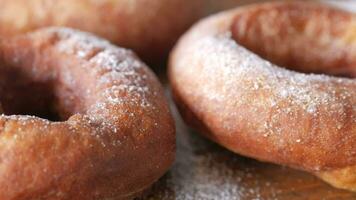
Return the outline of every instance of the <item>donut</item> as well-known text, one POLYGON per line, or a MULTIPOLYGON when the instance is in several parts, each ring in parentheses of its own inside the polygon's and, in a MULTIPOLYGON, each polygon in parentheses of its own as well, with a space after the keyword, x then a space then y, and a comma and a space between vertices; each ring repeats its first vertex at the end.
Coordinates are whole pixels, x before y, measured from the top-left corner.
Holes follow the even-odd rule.
POLYGON ((63 26, 70 27, 94 33, 111 41, 116 44, 133 50, 147 62, 157 65, 162 62, 180 35, 194 22, 201 17, 232 5, 236 5, 258 0, 190 0, 188 1, 176 0, 141 0, 63 0, 59 1, 47 0, 0 0, 0 37, 7 37, 50 25, 55 26, 63 26))
POLYGON ((356 15, 317 3, 299 2, 294 1, 257 4, 230 10, 207 18, 196 24, 181 38, 171 54, 169 64, 169 78, 173 95, 181 114, 187 123, 208 138, 236 153, 262 161, 283 165, 312 173, 335 187, 356 191, 356 33, 356 15))
POLYGON ((148 59, 161 59, 162 55, 168 53, 168 48, 170 48, 181 33, 202 14, 204 8, 200 4, 202 0, 185 1, 177 0, 170 0, 168 4, 165 0, 75 0, 63 0, 59 1, 45 0, 0 0, 0 36, 7 37, 15 34, 19 34, 50 25, 55 26, 63 26, 70 27, 94 33, 109 40, 114 43, 124 47, 132 49, 141 56, 148 59), (174 23, 171 22, 174 17, 174 23))
POLYGON ((0 101, 4 112, 0 117, 0 200, 61 199, 129 199, 139 195, 167 171, 174 159, 175 147, 175 133, 173 121, 161 86, 153 73, 132 51, 117 47, 104 40, 90 34, 67 28, 50 27, 20 35, 0 41, 0 101))

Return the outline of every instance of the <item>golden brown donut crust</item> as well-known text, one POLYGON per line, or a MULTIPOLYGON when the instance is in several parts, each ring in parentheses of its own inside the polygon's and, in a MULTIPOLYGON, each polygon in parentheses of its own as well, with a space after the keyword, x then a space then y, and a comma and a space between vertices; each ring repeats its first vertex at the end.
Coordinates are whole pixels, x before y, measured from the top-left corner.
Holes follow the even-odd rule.
POLYGON ((186 1, 178 0, 138 0, 64 0, 57 1, 49 0, 0 0, 0 36, 6 37, 47 26, 63 26, 70 27, 94 33, 109 40, 114 43, 133 50, 147 60, 157 59, 160 60, 166 54, 180 34, 185 30, 196 20, 203 14, 204 7, 201 0, 186 1))
POLYGON ((175 144, 174 124, 160 84, 152 72, 131 51, 116 47, 106 41, 86 33, 63 28, 47 28, 0 42, 0 100, 6 114, 26 112, 41 113, 43 105, 49 107, 60 116, 61 121, 55 122, 36 117, 21 115, 0 115, 0 200, 41 199, 129 199, 139 194, 165 173, 174 160, 175 144))
POLYGON ((109 40, 117 45, 134 50, 142 58, 147 62, 157 64, 161 64, 165 61, 169 51, 173 46, 179 36, 197 20, 207 14, 238 5, 259 1, 257 0, 74 0, 62 0, 58 1, 50 0, 0 0, 0 36, 6 37, 47 26, 63 26, 70 27, 94 33, 109 40))
POLYGON ((355 167, 356 161, 356 43, 354 35, 356 28, 356 18, 353 14, 313 3, 299 2, 279 2, 253 5, 224 12, 201 21, 182 37, 170 57, 169 76, 174 97, 186 122, 214 141, 237 153, 265 161, 281 164, 315 173, 335 186, 352 190, 356 189, 355 167), (305 74, 284 69, 268 62, 264 58, 295 70, 306 72, 323 72, 328 74, 345 75, 352 78, 339 78, 326 75, 305 74))

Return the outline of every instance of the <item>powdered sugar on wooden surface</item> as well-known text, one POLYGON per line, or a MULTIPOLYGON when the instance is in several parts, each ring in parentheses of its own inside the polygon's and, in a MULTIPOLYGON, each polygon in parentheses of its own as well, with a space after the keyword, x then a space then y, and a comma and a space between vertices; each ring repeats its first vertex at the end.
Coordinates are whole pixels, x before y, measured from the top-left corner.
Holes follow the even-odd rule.
POLYGON ((175 111, 177 130, 177 154, 176 163, 166 176, 159 181, 153 188, 149 195, 144 199, 159 199, 192 200, 239 200, 247 198, 256 200, 269 199, 277 199, 278 194, 281 192, 279 188, 274 188, 270 181, 259 176, 254 166, 257 162, 247 164, 245 159, 235 155, 213 144, 198 136, 185 126, 177 114, 175 111))

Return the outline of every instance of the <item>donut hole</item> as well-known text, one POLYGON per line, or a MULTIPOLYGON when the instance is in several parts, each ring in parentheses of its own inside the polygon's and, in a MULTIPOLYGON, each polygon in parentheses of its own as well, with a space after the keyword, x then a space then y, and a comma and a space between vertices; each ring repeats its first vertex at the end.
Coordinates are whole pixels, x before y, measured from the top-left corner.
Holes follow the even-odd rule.
POLYGON ((0 103, 2 108, 2 112, 6 115, 30 115, 35 116, 53 121, 65 121, 74 114, 86 114, 89 109, 98 99, 98 95, 93 88, 96 88, 95 75, 87 72, 86 68, 77 66, 84 65, 82 61, 76 57, 52 47, 64 45, 59 43, 62 39, 56 34, 41 35, 34 34, 15 38, 7 41, 0 41, 0 103))
MULTIPOLYGON (((2 111, 5 115, 28 115, 35 116, 53 121, 64 121, 74 114, 87 112, 84 104, 85 100, 82 93, 82 89, 75 85, 68 84, 64 79, 59 66, 36 66, 30 59, 24 63, 17 64, 2 62, 1 55, 0 53, 0 100, 2 111)), ((77 76, 81 75, 83 77, 84 72, 78 72, 77 76)), ((82 78, 78 78, 78 82, 84 81, 82 78)), ((76 81, 70 80, 71 84, 76 81)))
POLYGON ((3 112, 7 115, 31 115, 36 116, 54 121, 59 121, 66 120, 66 116, 62 115, 60 111, 55 108, 56 96, 54 92, 54 80, 42 81, 37 81, 32 78, 21 71, 15 68, 1 67, 0 72, 0 100, 3 112))
POLYGON ((316 8, 312 5, 304 5, 300 3, 282 4, 272 7, 267 6, 249 10, 238 14, 235 18, 231 28, 232 36, 236 42, 263 58, 277 65, 293 70, 305 73, 325 74, 352 78, 356 76, 356 38, 354 33, 356 29, 352 22, 351 15, 342 11, 325 7, 320 7, 316 8))

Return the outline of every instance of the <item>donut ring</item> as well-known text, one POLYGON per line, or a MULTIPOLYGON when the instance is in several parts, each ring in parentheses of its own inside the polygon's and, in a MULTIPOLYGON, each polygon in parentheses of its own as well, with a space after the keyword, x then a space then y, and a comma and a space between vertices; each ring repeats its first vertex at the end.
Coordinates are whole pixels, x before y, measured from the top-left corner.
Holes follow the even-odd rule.
POLYGON ((161 60, 163 55, 167 55, 169 50, 173 45, 177 38, 196 20, 203 14, 202 0, 183 1, 179 0, 170 0, 168 4, 165 0, 67 0, 55 1, 49 0, 0 0, 0 36, 7 37, 16 34, 24 33, 39 28, 49 26, 62 26, 74 28, 90 32, 105 38, 116 44, 133 50, 145 59, 151 61, 154 59, 161 60), (173 18, 175 23, 171 22, 173 18))
POLYGON ((221 13, 201 21, 182 37, 170 57, 169 77, 172 87, 172 92, 181 113, 186 122, 212 140, 237 153, 260 160, 284 165, 313 173, 336 187, 356 191, 356 27, 356 18, 354 14, 317 4, 304 2, 279 2, 248 6, 221 13), (334 75, 345 75, 351 78, 342 78, 325 75, 306 74, 284 69, 266 60, 304 72, 322 72, 334 75))
POLYGON ((188 1, 180 0, 162 0, 62 0, 58 1, 48 0, 0 0, 0 36, 7 37, 47 26, 62 26, 74 28, 90 32, 105 38, 120 46, 132 49, 145 61, 155 64, 161 64, 162 58, 166 57, 176 41, 182 33, 192 25, 198 19, 208 14, 225 8, 250 2, 254 2, 259 0, 190 0, 188 1))
POLYGON ((86 33, 64 28, 49 28, 1 41, 0 46, 0 101, 6 115, 0 115, 0 199, 6 200, 35 199, 129 199, 139 194, 160 177, 170 166, 174 160, 175 144, 174 124, 160 84, 152 72, 130 51, 112 45, 106 41, 86 33), (54 121, 23 115, 16 115, 22 113, 36 114, 43 117, 55 113, 61 121, 54 121))

